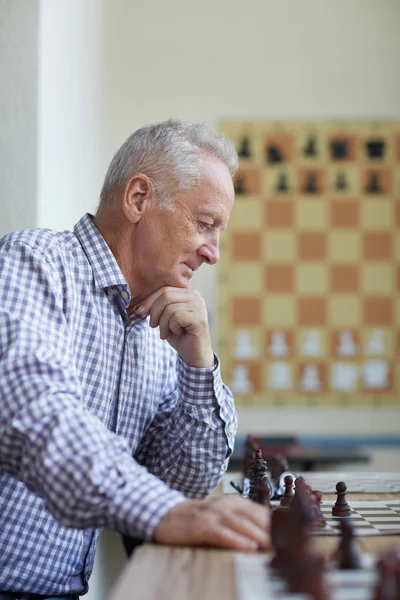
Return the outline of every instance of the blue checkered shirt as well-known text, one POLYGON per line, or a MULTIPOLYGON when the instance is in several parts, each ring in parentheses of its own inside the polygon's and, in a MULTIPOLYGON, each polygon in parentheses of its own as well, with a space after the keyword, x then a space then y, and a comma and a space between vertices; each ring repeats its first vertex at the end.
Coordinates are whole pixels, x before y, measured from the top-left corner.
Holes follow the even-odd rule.
POLYGON ((127 315, 130 298, 129 287, 111 251, 89 217, 85 215, 72 232, 57 232, 41 229, 20 231, 6 236, 0 243, 0 589, 53 595, 84 592, 92 569, 96 542, 101 527, 106 526, 125 534, 151 539, 154 529, 167 511, 187 497, 203 498, 216 486, 232 453, 236 419, 232 396, 221 380, 218 359, 214 367, 201 369, 187 366, 166 341, 159 340, 159 330, 150 328, 148 320, 127 315))

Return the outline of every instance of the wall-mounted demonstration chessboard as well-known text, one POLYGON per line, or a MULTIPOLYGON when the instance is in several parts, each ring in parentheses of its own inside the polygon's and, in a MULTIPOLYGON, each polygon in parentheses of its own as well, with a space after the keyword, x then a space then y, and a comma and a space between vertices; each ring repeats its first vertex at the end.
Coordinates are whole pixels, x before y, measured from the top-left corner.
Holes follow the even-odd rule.
POLYGON ((243 406, 268 406, 334 405, 338 406, 399 405, 400 380, 400 122, 221 122, 220 130, 235 143, 240 157, 240 170, 235 180, 236 200, 228 229, 221 237, 221 255, 218 278, 218 351, 222 360, 224 378, 235 394, 237 404, 243 406))

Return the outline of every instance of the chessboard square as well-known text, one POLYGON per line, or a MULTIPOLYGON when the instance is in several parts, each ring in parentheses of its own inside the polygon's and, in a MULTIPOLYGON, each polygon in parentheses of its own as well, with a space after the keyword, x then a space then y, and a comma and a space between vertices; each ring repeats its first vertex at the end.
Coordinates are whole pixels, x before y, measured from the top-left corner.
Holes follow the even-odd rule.
POLYGON ((265 206, 265 225, 269 228, 277 227, 282 228, 293 227, 294 221, 294 205, 293 200, 284 198, 276 199, 267 200, 265 206))
POLYGON ((291 132, 279 132, 270 132, 265 135, 264 142, 265 162, 270 165, 274 165, 292 161, 294 157, 295 143, 295 135, 291 132))
POLYGON ((275 328, 273 329, 267 329, 265 337, 265 355, 272 359, 279 358, 287 358, 293 356, 294 350, 294 334, 293 330, 287 329, 282 329, 275 328))
POLYGON ((374 359, 365 360, 361 365, 362 388, 364 392, 374 393, 379 392, 387 392, 393 390, 393 368, 390 362, 386 360, 374 358, 374 359))
POLYGON ((300 328, 298 334, 298 338, 297 356, 316 358, 326 356, 327 343, 326 338, 326 333, 324 329, 312 328, 314 329, 306 328, 300 328))
POLYGON ((233 361, 231 369, 231 374, 230 381, 228 385, 234 394, 250 395, 261 391, 261 369, 259 361, 247 361, 245 362, 233 361))
POLYGON ((232 357, 238 360, 254 359, 262 356, 260 329, 253 327, 235 329, 232 333, 230 342, 231 354, 232 357))
POLYGON ((337 228, 355 228, 359 227, 360 220, 359 219, 359 201, 355 199, 345 198, 336 198, 330 202, 330 226, 337 228))
POLYGON ((326 258, 326 247, 327 237, 325 232, 309 231, 303 231, 298 234, 298 258, 301 260, 314 260, 321 261, 326 258))
POLYGON ((297 176, 297 184, 296 189, 297 193, 306 195, 319 196, 325 194, 327 190, 327 171, 325 167, 304 166, 298 167, 297 176))
POLYGON ((295 238, 293 230, 274 230, 265 232, 264 237, 264 259, 273 262, 290 262, 295 260, 297 254, 295 250, 295 244, 294 242, 295 238))
POLYGON ((374 199, 368 198, 364 198, 362 203, 361 218, 361 224, 364 229, 380 230, 391 229, 393 225, 394 214, 393 213, 393 203, 390 199, 384 198, 374 199))
MULTIPOLYGON (((394 301, 394 312, 395 310, 394 319, 395 325, 398 327, 400 327, 400 298, 395 298, 394 301)), ((398 356, 400 357, 400 338, 399 341, 399 352, 398 356)))
POLYGON ((359 368, 357 364, 345 361, 341 362, 332 362, 331 366, 330 383, 330 387, 331 389, 345 393, 355 392, 357 390, 359 377, 359 368))
POLYGON ((356 231, 343 230, 335 230, 331 231, 328 237, 328 257, 334 262, 352 262, 352 263, 360 261, 361 255, 361 251, 360 234, 356 231))
POLYGON ((264 310, 263 321, 269 328, 279 328, 292 327, 295 322, 294 299, 292 295, 284 294, 275 294, 264 299, 264 304, 263 306, 264 310))
POLYGON ((297 383, 298 391, 306 393, 317 393, 325 391, 327 387, 327 371, 326 364, 321 362, 307 361, 301 361, 298 365, 298 373, 297 383))
POLYGON ((360 300, 357 296, 348 294, 344 295, 335 294, 328 299, 328 319, 332 326, 338 328, 338 327, 345 328, 357 328, 360 324, 360 320, 361 304, 360 300))
POLYGON ((363 292, 373 295, 374 294, 390 294, 394 291, 395 275, 393 265, 382 263, 367 263, 362 265, 361 272, 361 287, 363 292))
POLYGON ((396 288, 397 292, 400 292, 400 266, 399 264, 396 268, 396 288))
POLYGON ((355 161, 358 156, 360 148, 360 143, 359 136, 353 133, 342 133, 338 133, 328 136, 328 143, 331 161, 347 163, 351 161, 355 161))
POLYGON ((360 283, 359 278, 359 264, 335 264, 331 265, 330 274, 330 290, 334 292, 345 293, 354 293, 358 291, 360 283))
POLYGON ((244 121, 242 122, 221 122, 219 128, 220 132, 233 142, 238 153, 241 162, 245 161, 260 162, 263 160, 260 150, 261 150, 261 143, 257 130, 256 122, 244 121))
POLYGON ((391 169, 389 167, 380 165, 374 165, 363 168, 361 175, 361 190, 363 194, 378 195, 387 195, 391 193, 393 185, 392 179, 393 177, 391 169))
POLYGON ((228 232, 236 230, 260 230, 263 222, 263 208, 264 204, 260 198, 245 198, 247 199, 237 198, 234 205, 228 227, 228 232))
POLYGON ((265 384, 267 389, 276 391, 281 390, 289 390, 293 388, 293 366, 291 363, 284 361, 275 361, 267 365, 266 370, 265 384))
POLYGON ((231 287, 230 292, 235 295, 240 296, 243 292, 244 289, 247 294, 255 295, 256 296, 262 293, 263 270, 261 264, 256 264, 236 263, 230 272, 230 285, 231 287))
POLYGON ((315 229, 320 230, 327 227, 327 202, 316 202, 315 199, 311 199, 300 197, 296 203, 296 224, 299 229, 313 230, 315 229))
POLYGON ((234 178, 234 186, 236 195, 239 196, 247 195, 254 196, 261 193, 262 168, 257 166, 252 166, 241 164, 237 173, 234 178))
POLYGON ((400 232, 398 232, 394 234, 393 243, 393 250, 394 254, 393 259, 399 262, 400 262, 400 232))
POLYGON ((395 159, 398 162, 400 162, 400 133, 397 133, 394 137, 395 159))
POLYGON ((256 297, 232 297, 232 323, 235 325, 259 325, 261 321, 261 299, 256 297))
POLYGON ((332 331, 331 338, 331 351, 333 356, 339 358, 348 360, 358 356, 360 353, 360 334, 357 329, 345 328, 339 328, 332 331))
POLYGON ((347 197, 359 195, 360 191, 360 186, 359 167, 350 167, 346 165, 339 165, 330 166, 328 174, 328 193, 334 194, 336 196, 347 197))
POLYGON ((268 293, 278 293, 293 292, 294 288, 294 267, 290 264, 274 264, 270 263, 265 268, 265 291, 268 293))
POLYGON ((297 318, 299 326, 323 326, 326 322, 326 298, 322 296, 306 296, 298 298, 297 303, 298 314, 297 318))
POLYGON ((284 163, 272 166, 270 165, 263 170, 262 179, 262 193, 270 197, 279 197, 286 198, 296 191, 294 179, 294 171, 292 166, 291 167, 284 163))
POLYGON ((365 259, 370 260, 390 260, 393 256, 393 241, 391 232, 379 231, 375 231, 373 232, 365 232, 363 236, 363 254, 365 259))
POLYGON ((234 231, 231 236, 232 259, 235 261, 260 261, 262 256, 262 237, 261 232, 254 231, 252 232, 242 232, 234 231))
POLYGON ((296 282, 295 286, 297 291, 300 294, 315 295, 323 294, 328 289, 327 280, 328 280, 327 273, 327 267, 323 264, 311 262, 299 263, 297 267, 295 276, 296 278, 296 282))
POLYGON ((379 326, 389 326, 393 324, 394 319, 393 298, 382 296, 365 296, 363 304, 363 319, 364 325, 379 326))

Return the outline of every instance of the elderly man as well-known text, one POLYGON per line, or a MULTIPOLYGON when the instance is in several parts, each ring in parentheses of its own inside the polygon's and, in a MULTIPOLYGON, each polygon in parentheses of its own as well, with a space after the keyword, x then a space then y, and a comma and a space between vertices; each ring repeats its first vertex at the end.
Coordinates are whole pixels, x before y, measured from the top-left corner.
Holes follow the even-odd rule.
POLYGON ((204 263, 217 263, 220 232, 226 227, 234 200, 232 177, 238 165, 234 146, 201 123, 170 121, 143 127, 128 138, 113 159, 105 178, 97 216, 85 215, 72 231, 26 230, 5 236, 0 246, 0 598, 76 598, 87 590, 99 529, 106 526, 127 535, 166 544, 202 544, 244 550, 266 547, 267 510, 235 496, 204 499, 218 483, 233 449, 236 415, 231 394, 221 381, 219 362, 212 349, 205 303, 199 293, 188 288, 191 276, 204 263))

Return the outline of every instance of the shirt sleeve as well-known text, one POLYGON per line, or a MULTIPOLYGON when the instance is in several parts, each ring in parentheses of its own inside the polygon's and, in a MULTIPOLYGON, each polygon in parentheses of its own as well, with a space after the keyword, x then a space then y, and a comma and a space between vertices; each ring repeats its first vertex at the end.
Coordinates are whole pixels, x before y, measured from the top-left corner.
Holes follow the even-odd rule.
POLYGON ((164 395, 157 414, 145 435, 135 455, 138 461, 174 489, 178 489, 191 498, 201 498, 206 496, 216 487, 227 467, 228 460, 233 451, 237 424, 237 416, 232 395, 221 379, 219 359, 215 355, 215 365, 210 368, 197 368, 189 366, 171 349, 172 357, 169 372, 169 376, 164 395))
POLYGON ((20 242, 3 245, 0 254, 0 468, 26 484, 29 490, 43 498, 50 513, 64 526, 82 528, 106 526, 129 535, 150 539, 161 518, 174 506, 185 499, 181 493, 172 490, 133 459, 126 441, 107 429, 100 419, 89 413, 83 405, 81 388, 76 374, 68 327, 63 310, 65 296, 61 273, 36 249, 20 242))

